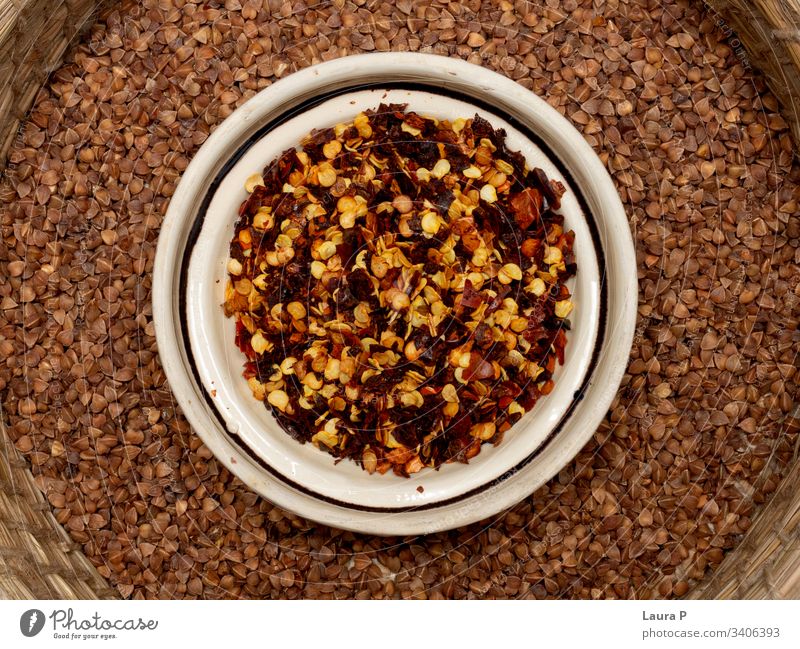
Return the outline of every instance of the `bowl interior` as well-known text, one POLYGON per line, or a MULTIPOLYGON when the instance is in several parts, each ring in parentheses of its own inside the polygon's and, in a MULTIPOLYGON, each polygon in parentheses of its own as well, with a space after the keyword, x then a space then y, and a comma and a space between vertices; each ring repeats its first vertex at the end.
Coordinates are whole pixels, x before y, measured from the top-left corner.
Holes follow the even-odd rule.
POLYGON ((232 151, 226 174, 210 198, 190 254, 186 290, 185 317, 197 374, 223 425, 262 464, 308 490, 337 501, 363 507, 390 509, 444 501, 479 488, 502 475, 534 452, 557 429, 584 384, 596 342, 600 309, 600 272, 592 235, 573 188, 552 161, 524 134, 496 114, 459 99, 426 90, 391 88, 354 91, 333 97, 285 121, 237 152, 232 151), (508 146, 523 153, 530 167, 538 166, 567 187, 560 212, 564 215, 566 228, 576 231, 575 250, 578 273, 570 282, 575 308, 571 316, 565 365, 555 370, 555 389, 508 431, 499 447, 485 446, 469 464, 449 463, 436 470, 425 469, 408 479, 390 475, 369 475, 349 459, 339 462, 310 444, 301 445, 283 431, 262 403, 254 399, 241 373, 245 357, 234 344, 235 321, 225 317, 221 308, 227 276, 228 248, 241 202, 246 198, 245 178, 261 170, 287 148, 296 146, 310 130, 350 120, 361 110, 377 107, 381 103, 403 103, 416 112, 445 120, 480 114, 494 126, 506 129, 508 146))

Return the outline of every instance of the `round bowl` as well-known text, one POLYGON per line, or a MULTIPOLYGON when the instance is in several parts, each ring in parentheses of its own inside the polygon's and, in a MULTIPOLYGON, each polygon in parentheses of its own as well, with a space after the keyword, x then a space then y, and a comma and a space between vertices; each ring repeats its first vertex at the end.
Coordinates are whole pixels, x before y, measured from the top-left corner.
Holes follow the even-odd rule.
POLYGON ((414 505, 420 506, 450 500, 489 484, 535 452, 556 430, 588 375, 601 312, 599 267, 588 219, 569 180, 523 132, 487 109, 441 93, 428 90, 384 87, 350 91, 327 98, 318 97, 313 105, 269 129, 269 136, 260 135, 241 147, 217 184, 206 193, 207 207, 201 208, 196 218, 202 221, 187 249, 188 271, 185 287, 185 313, 190 349, 205 393, 210 395, 219 420, 263 464, 306 491, 346 505, 377 510, 414 505), (283 431, 264 405, 254 399, 241 371, 247 359, 232 343, 235 337, 235 319, 225 317, 220 305, 227 280, 228 251, 239 207, 248 196, 244 181, 300 141, 311 128, 326 128, 352 119, 359 111, 376 108, 381 104, 403 104, 419 114, 452 120, 477 114, 506 131, 508 147, 522 152, 530 166, 542 167, 549 177, 560 180, 568 189, 558 210, 565 217, 565 227, 576 232, 575 256, 579 274, 568 282, 576 309, 571 313, 565 364, 554 372, 555 388, 506 433, 500 446, 484 445, 480 454, 467 463, 447 463, 436 470, 424 469, 408 478, 392 474, 370 475, 353 461, 335 462, 333 457, 309 444, 303 446, 283 431))
POLYGON ((343 528, 379 534, 419 534, 454 527, 492 516, 513 505, 557 473, 591 437, 613 399, 628 357, 634 329, 637 297, 635 255, 625 213, 609 176, 590 147, 560 114, 539 98, 507 78, 459 60, 409 53, 357 55, 310 67, 270 86, 233 113, 212 135, 193 158, 172 199, 159 239, 154 275, 154 314, 160 354, 171 387, 186 417, 213 453, 250 487, 277 504, 313 520, 343 528), (222 314, 228 249, 241 202, 246 198, 244 180, 296 144, 313 128, 329 127, 383 103, 401 103, 423 115, 451 119, 478 114, 507 132, 508 146, 567 187, 561 210, 567 228, 574 230, 577 273, 570 285, 576 306, 572 315, 565 362, 554 374, 555 389, 514 425, 497 447, 486 445, 469 464, 449 463, 436 470, 424 469, 410 478, 368 473, 351 461, 338 462, 310 444, 301 445, 284 432, 261 402, 254 399, 242 374, 244 356, 233 343, 235 322, 222 314))

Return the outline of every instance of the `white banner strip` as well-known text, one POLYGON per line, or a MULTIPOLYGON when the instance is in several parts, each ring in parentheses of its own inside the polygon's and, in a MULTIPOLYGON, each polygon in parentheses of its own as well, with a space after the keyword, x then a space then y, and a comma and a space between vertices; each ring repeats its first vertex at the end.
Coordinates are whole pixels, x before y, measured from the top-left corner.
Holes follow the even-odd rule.
POLYGON ((5 647, 75 647, 106 646, 114 649, 177 646, 184 649, 218 647, 295 647, 329 649, 375 646, 381 649, 440 646, 472 648, 521 647, 573 647, 610 648, 695 646, 705 649, 747 647, 800 647, 800 601, 725 602, 709 601, 542 602, 524 601, 442 602, 296 601, 235 602, 191 601, 103 601, 99 602, 27 601, 0 601, 0 636, 5 647))

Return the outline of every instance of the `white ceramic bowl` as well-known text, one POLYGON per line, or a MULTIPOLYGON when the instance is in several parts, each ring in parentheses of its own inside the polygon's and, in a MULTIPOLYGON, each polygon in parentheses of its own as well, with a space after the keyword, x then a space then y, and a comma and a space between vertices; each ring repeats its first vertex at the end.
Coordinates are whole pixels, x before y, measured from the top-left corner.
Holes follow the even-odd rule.
POLYGON ((444 119, 473 116, 476 112, 508 132, 508 146, 525 154, 529 167, 537 166, 569 187, 569 182, 544 153, 521 132, 494 114, 458 99, 422 90, 380 88, 350 92, 329 98, 270 129, 269 136, 257 138, 227 170, 217 186, 210 191, 196 239, 190 242, 185 304, 190 346, 202 385, 223 423, 262 462, 309 492, 319 494, 350 506, 387 509, 411 505, 427 505, 456 498, 493 481, 533 453, 556 429, 586 378, 595 344, 600 312, 599 269, 591 232, 574 190, 564 195, 561 210, 567 228, 576 231, 575 253, 579 274, 569 283, 576 308, 571 315, 565 365, 554 372, 555 389, 506 434, 500 446, 484 445, 481 453, 467 464, 450 462, 436 471, 426 469, 406 479, 393 474, 369 475, 352 461, 335 463, 333 457, 309 444, 301 445, 284 432, 264 406, 254 399, 241 371, 246 358, 233 344, 236 320, 225 317, 220 307, 227 278, 228 251, 239 207, 248 195, 244 188, 245 180, 304 137, 311 127, 321 128, 347 121, 360 111, 376 107, 381 103, 403 103, 418 113, 444 119))
POLYGON ((381 534, 419 534, 457 526, 494 515, 519 501, 561 469, 591 436, 611 403, 627 360, 634 328, 637 296, 635 256, 624 210, 604 167, 578 133, 549 105, 507 78, 458 60, 426 55, 390 53, 349 57, 308 68, 272 85, 234 112, 212 135, 190 163, 174 195, 159 238, 154 279, 154 315, 161 358, 171 386, 188 420, 216 456, 248 485, 272 501, 303 516, 338 527, 381 534), (407 479, 391 475, 369 475, 351 461, 338 462, 309 444, 301 445, 288 436, 260 402, 254 400, 241 374, 244 357, 233 342, 234 322, 222 314, 228 247, 240 204, 246 196, 244 181, 312 130, 351 119, 358 111, 391 102, 408 104, 410 110, 442 118, 470 117, 476 112, 507 131, 509 148, 521 151, 531 167, 538 166, 568 187, 561 209, 567 226, 576 232, 575 250, 578 272, 571 285, 575 304, 564 364, 555 374, 555 389, 519 421, 496 448, 488 445, 467 465, 453 462, 436 471, 424 470, 407 479))

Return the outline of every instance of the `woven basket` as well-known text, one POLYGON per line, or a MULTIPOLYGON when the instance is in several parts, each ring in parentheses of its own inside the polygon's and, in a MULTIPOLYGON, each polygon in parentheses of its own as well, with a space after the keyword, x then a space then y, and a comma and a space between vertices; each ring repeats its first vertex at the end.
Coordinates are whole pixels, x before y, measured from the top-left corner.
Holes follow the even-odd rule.
MULTIPOLYGON (((10 442, 0 423, 0 598, 111 598, 118 597, 54 518, 27 465, 10 442)), ((58 66, 69 43, 91 19, 104 3, 91 0, 0 0, 0 169, 24 117, 47 74, 58 66)), ((693 598, 800 598, 800 461, 796 462, 768 504, 763 508, 743 540, 712 575, 687 595, 693 598)), ((719 27, 736 33, 752 64, 759 68, 782 104, 784 116, 790 124, 797 143, 800 138, 800 0, 706 0, 717 14, 719 27)), ((731 44, 736 49, 736 36, 732 36, 731 44)))

